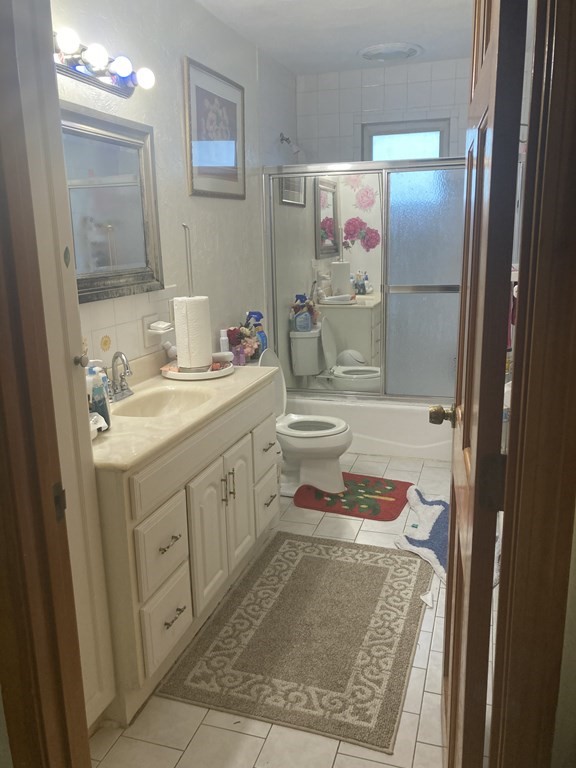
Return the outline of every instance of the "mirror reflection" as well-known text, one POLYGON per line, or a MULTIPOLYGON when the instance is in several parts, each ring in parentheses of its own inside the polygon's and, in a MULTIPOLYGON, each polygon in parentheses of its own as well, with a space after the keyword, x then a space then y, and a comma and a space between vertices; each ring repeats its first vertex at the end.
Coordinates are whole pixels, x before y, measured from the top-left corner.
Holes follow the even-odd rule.
POLYGON ((453 395, 463 228, 462 206, 464 173, 462 160, 433 160, 383 164, 326 171, 318 176, 301 169, 297 178, 305 180, 305 193, 314 193, 315 207, 285 205, 281 193, 290 174, 270 174, 273 252, 276 344, 288 388, 319 393, 346 392, 375 397, 445 398, 453 395), (313 315, 307 324, 299 317, 301 311, 313 315), (321 247, 331 248, 331 253, 323 253, 321 247))
POLYGON ((118 119, 114 120, 86 110, 81 112, 64 109, 62 113, 63 144, 72 223, 79 298, 81 303, 163 288, 158 229, 153 162, 152 128, 118 119))
POLYGON ((316 258, 319 259, 338 256, 340 252, 341 242, 339 228, 338 202, 336 181, 326 178, 316 178, 315 182, 316 252, 316 258))

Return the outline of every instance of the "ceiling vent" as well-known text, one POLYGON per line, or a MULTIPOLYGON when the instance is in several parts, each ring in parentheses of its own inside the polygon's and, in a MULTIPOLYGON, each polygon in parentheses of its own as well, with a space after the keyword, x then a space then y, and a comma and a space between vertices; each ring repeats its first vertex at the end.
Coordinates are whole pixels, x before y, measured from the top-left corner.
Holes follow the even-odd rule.
POLYGON ((423 49, 419 45, 408 43, 386 43, 367 47, 359 51, 359 55, 363 58, 369 61, 384 62, 390 62, 399 61, 415 57, 422 53, 423 49))

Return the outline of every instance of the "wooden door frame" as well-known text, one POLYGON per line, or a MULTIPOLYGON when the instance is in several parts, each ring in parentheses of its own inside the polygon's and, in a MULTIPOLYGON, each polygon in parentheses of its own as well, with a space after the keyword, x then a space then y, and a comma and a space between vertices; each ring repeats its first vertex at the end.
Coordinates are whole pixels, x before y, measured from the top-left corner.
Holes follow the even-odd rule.
POLYGON ((576 217, 573 210, 576 193, 576 16, 573 0, 538 0, 535 46, 533 90, 527 156, 519 282, 518 314, 511 407, 510 440, 506 486, 491 739, 491 768, 506 768, 519 765, 550 766, 559 688, 576 493, 576 263, 576 217))
POLYGON ((12 2, 0 4, 0 90, 3 102, 0 123, 0 323, 3 350, 0 383, 0 540, 3 544, 0 571, 0 677, 6 725, 14 767, 31 766, 42 768, 89 768, 90 762, 65 515, 56 511, 55 490, 61 482, 37 250, 20 89, 12 2))

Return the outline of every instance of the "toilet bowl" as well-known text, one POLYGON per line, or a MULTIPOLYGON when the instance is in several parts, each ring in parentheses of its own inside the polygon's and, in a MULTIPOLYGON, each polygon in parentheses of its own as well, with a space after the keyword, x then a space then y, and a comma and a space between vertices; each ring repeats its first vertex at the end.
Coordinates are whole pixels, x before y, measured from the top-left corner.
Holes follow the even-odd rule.
POLYGON ((365 365, 363 356, 355 350, 345 350, 338 356, 335 338, 328 322, 324 320, 321 327, 321 341, 326 369, 324 377, 330 378, 334 389, 343 391, 368 392, 376 393, 380 391, 380 367, 365 365))
POLYGON ((280 493, 284 496, 293 496, 299 486, 307 484, 329 493, 339 493, 345 490, 339 458, 349 447, 352 441, 352 432, 348 424, 340 418, 325 416, 286 414, 286 388, 283 374, 279 360, 272 350, 266 348, 259 360, 259 365, 277 368, 276 385, 276 432, 283 456, 283 462, 280 493))

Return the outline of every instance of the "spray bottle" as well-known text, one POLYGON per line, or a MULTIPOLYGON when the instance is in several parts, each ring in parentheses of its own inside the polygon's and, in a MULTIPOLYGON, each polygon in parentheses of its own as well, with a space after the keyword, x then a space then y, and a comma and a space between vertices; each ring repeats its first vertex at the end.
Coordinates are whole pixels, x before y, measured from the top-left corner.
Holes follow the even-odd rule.
POLYGON ((252 330, 259 341, 259 355, 261 355, 268 346, 267 337, 263 329, 262 323, 263 315, 260 311, 248 311, 246 321, 246 326, 252 330))
POLYGON ((90 360, 86 378, 89 408, 90 411, 100 414, 104 419, 109 429, 111 423, 111 418, 108 400, 108 379, 102 368, 97 364, 103 362, 100 360, 90 360))

